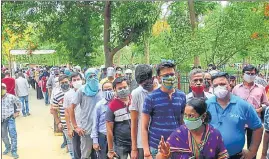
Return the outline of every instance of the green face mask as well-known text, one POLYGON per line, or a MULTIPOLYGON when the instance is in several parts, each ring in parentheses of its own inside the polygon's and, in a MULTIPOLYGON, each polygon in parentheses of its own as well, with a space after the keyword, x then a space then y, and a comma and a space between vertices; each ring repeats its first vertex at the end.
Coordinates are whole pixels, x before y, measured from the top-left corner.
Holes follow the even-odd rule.
POLYGON ((6 90, 4 88, 3 90, 2 88, 1 93, 2 96, 6 94, 6 90))
POLYGON ((202 121, 201 116, 197 118, 187 118, 189 119, 185 118, 184 117, 184 122, 186 126, 189 130, 193 130, 197 129, 201 127, 203 122, 202 121))

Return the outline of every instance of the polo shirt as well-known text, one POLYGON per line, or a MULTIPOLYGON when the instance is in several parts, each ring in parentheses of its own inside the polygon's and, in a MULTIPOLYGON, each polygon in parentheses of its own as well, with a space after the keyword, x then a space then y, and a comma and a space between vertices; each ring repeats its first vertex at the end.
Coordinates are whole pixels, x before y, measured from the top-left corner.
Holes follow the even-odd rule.
POLYGON ((158 88, 148 95, 145 99, 142 112, 149 115, 151 117, 151 121, 149 127, 149 146, 153 148, 157 149, 162 135, 166 141, 167 139, 173 131, 181 125, 180 120, 181 122, 182 115, 184 112, 185 107, 186 103, 186 98, 185 93, 177 89, 175 91, 172 95, 171 100, 168 94, 164 92, 159 88, 158 88))
POLYGON ((227 149, 230 156, 234 155, 237 153, 241 152, 244 146, 245 142, 245 125, 248 125, 249 128, 253 130, 260 128, 262 125, 261 121, 253 107, 250 104, 239 97, 231 94, 230 99, 230 101, 225 109, 222 108, 217 101, 215 96, 206 101, 209 113, 210 111, 212 118, 212 119, 210 123, 213 127, 219 130, 221 134, 224 141, 225 146, 227 149))

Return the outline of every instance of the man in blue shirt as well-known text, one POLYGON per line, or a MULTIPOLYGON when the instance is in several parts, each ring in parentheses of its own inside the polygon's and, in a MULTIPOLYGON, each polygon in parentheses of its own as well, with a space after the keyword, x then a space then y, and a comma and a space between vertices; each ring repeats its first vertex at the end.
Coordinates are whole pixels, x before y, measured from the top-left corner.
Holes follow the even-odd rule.
POLYGON ((227 73, 221 72, 212 76, 213 90, 215 97, 210 98, 207 102, 208 107, 208 111, 211 113, 212 119, 210 124, 220 131, 224 141, 225 147, 227 148, 230 158, 239 158, 243 156, 244 158, 251 159, 256 156, 262 137, 263 129, 261 121, 253 107, 250 104, 239 97, 231 94, 230 91, 229 78, 227 73), (245 142, 245 125, 248 125, 249 128, 253 130, 253 136, 252 141, 250 146, 248 150, 243 150, 245 142))
POLYGON ((182 124, 183 115, 186 102, 186 98, 185 94, 181 91, 174 88, 176 81, 175 70, 175 66, 171 61, 165 61, 158 65, 157 70, 158 79, 162 81, 162 86, 154 91, 145 98, 145 100, 142 112, 142 139, 144 154, 145 159, 151 158, 155 158, 158 152, 158 146, 162 135, 166 141, 172 132, 182 124))

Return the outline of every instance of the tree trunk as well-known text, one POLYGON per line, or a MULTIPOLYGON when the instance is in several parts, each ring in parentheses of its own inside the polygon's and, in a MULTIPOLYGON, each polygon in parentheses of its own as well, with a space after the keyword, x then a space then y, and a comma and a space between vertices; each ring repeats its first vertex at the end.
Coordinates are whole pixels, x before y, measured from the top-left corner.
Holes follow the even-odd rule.
POLYGON ((150 57, 149 42, 149 38, 144 36, 144 47, 145 61, 146 64, 150 64, 150 57))
POLYGON ((113 65, 113 54, 111 52, 109 44, 110 42, 110 36, 111 20, 111 3, 110 1, 106 1, 105 3, 104 16, 104 45, 105 61, 106 59, 105 63, 105 67, 109 67, 113 65))
POLYGON ((130 60, 132 65, 133 65, 134 57, 134 53, 132 53, 131 58, 130 60))
MULTIPOLYGON (((188 4, 190 16, 191 27, 192 25, 193 36, 196 36, 194 35, 195 31, 195 28, 197 28, 196 24, 196 20, 197 20, 195 15, 194 0, 188 0, 188 4)), ((198 55, 195 55, 194 58, 194 66, 196 66, 196 67, 200 65, 200 60, 198 55)))

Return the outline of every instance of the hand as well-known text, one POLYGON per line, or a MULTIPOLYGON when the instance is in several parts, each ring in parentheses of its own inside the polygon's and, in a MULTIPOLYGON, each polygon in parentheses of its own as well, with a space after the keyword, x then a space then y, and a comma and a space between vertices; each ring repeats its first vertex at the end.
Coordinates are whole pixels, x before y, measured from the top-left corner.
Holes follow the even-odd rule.
POLYGON ((255 157, 256 155, 257 154, 248 150, 244 149, 243 151, 242 149, 242 157, 239 159, 251 159, 255 157))
POLYGON ((158 151, 164 155, 168 155, 170 151, 170 144, 165 142, 164 139, 164 138, 165 137, 161 136, 161 140, 158 147, 158 151))
POLYGON ((93 149, 96 151, 102 150, 101 149, 98 143, 94 143, 93 145, 93 149))
POLYGON ((153 159, 153 156, 152 158, 151 154, 149 150, 145 151, 144 152, 144 159, 153 159), (147 157, 146 158, 146 156, 147 156, 147 157))
POLYGON ((76 128, 75 129, 75 130, 78 134, 80 136, 84 136, 85 135, 85 131, 82 129, 78 127, 76 128))
POLYGON ((117 154, 113 151, 111 151, 107 153, 107 157, 110 159, 111 159, 115 156, 117 156, 117 154))
POLYGON ((138 159, 138 150, 136 149, 137 150, 132 150, 131 153, 131 159, 138 159))
POLYGON ((266 155, 262 155, 261 158, 262 159, 266 159, 267 156, 266 155))
POLYGON ((62 131, 63 125, 62 127, 62 123, 58 123, 58 125, 57 126, 60 131, 62 131))
POLYGON ((72 129, 68 129, 68 135, 70 139, 72 139, 74 135, 74 133, 72 129))
POLYGON ((18 117, 20 113, 21 112, 15 112, 13 115, 14 118, 18 117))

